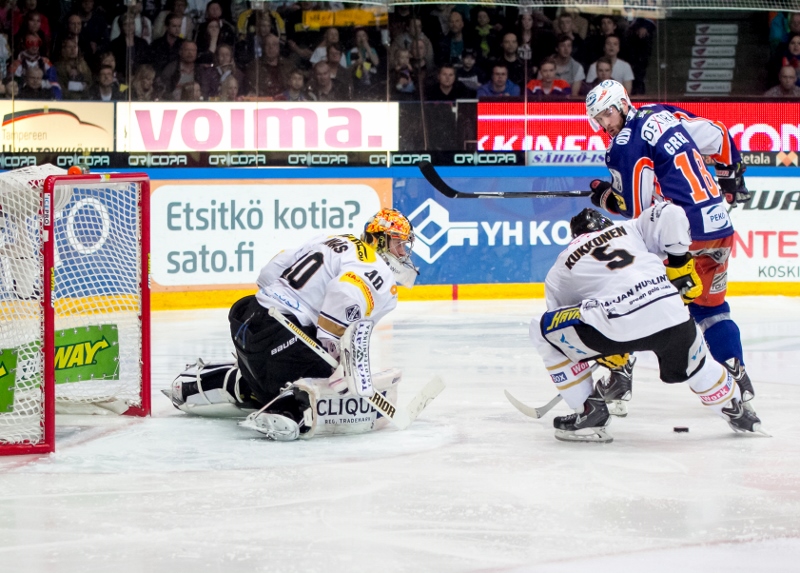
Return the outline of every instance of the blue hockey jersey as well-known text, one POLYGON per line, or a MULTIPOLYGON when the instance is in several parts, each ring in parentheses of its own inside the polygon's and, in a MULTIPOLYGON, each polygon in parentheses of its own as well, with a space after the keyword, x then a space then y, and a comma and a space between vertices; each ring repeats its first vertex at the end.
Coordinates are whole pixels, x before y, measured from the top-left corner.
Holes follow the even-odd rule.
POLYGON ((638 217, 642 211, 655 203, 669 201, 683 208, 689 220, 693 240, 711 240, 725 237, 733 234, 733 227, 728 216, 724 196, 704 161, 704 156, 709 156, 719 163, 730 165, 740 160, 739 152, 724 125, 701 118, 677 107, 653 104, 630 110, 624 127, 610 143, 606 156, 606 163, 612 177, 612 186, 617 198, 622 216, 630 218, 638 217))

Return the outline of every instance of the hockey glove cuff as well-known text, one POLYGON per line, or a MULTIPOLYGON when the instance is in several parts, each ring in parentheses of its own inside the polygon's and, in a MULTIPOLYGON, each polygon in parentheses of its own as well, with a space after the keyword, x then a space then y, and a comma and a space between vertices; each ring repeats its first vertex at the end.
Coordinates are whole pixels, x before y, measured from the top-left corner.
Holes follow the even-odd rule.
POLYGON ((726 201, 730 204, 734 206, 741 203, 745 203, 750 200, 751 194, 746 187, 743 176, 746 167, 739 162, 734 165, 728 166, 717 164, 715 168, 719 185, 725 195, 726 201))
POLYGON ((701 280, 695 269, 695 262, 688 253, 682 256, 668 255, 669 259, 666 269, 666 274, 669 281, 678 289, 684 304, 690 304, 703 293, 703 285, 701 280))
POLYGON ((597 363, 611 370, 622 369, 628 362, 630 357, 629 352, 621 355, 620 354, 601 357, 595 359, 597 363))
POLYGON ((590 182, 591 200, 594 205, 603 209, 612 214, 619 214, 619 208, 616 196, 613 192, 611 183, 597 179, 590 182))

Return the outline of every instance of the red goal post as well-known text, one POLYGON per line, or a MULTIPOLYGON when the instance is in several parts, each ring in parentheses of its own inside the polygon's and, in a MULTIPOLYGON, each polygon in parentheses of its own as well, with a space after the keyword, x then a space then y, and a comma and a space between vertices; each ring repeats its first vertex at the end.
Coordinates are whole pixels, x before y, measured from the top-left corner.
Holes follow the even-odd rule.
POLYGON ((47 164, 0 174, 0 455, 43 453, 55 450, 55 412, 71 414, 112 413, 146 417, 150 412, 150 376, 149 209, 150 183, 146 173, 123 173, 67 175, 66 171, 47 164))

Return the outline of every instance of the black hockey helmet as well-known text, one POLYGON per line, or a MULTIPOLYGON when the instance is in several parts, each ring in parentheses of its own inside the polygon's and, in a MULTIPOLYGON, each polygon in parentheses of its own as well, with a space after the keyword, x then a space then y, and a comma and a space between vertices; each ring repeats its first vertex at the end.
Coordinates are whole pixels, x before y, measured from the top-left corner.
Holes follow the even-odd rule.
POLYGON ((613 226, 613 222, 596 210, 591 208, 585 208, 570 220, 570 228, 573 238, 583 234, 598 231, 613 226))

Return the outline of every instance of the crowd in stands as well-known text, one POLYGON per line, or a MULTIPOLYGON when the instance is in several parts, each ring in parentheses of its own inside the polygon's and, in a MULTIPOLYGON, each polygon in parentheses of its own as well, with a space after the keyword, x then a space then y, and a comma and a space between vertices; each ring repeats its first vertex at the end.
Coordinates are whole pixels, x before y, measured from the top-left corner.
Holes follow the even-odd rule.
MULTIPOLYGON (((568 9, 423 3, 397 6, 377 26, 314 26, 306 16, 368 6, 335 2, 268 2, 261 0, 0 0, 0 97, 26 99, 169 101, 235 101, 245 99, 283 101, 362 101, 409 100, 447 101, 478 97, 579 98, 609 76, 623 83, 632 95, 646 94, 646 76, 657 28, 654 21, 644 18, 627 19, 606 15, 595 16, 568 9)), ((798 97, 800 58, 800 13, 778 13, 770 22, 769 92, 770 97, 798 97)))
POLYGON ((655 27, 650 20, 584 16, 576 11, 549 9, 545 11, 510 7, 433 4, 397 6, 379 26, 314 27, 303 17, 315 11, 334 11, 362 6, 335 2, 272 2, 241 0, 0 0, 0 97, 38 100, 233 101, 244 99, 288 101, 450 100, 492 96, 579 97, 608 75, 623 82, 633 94, 642 93, 655 27))

